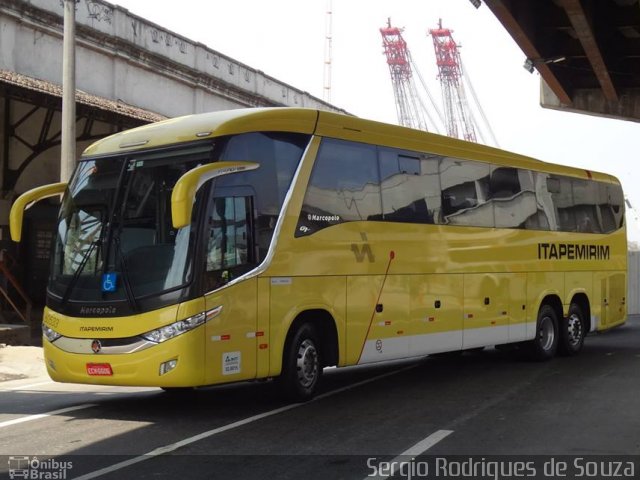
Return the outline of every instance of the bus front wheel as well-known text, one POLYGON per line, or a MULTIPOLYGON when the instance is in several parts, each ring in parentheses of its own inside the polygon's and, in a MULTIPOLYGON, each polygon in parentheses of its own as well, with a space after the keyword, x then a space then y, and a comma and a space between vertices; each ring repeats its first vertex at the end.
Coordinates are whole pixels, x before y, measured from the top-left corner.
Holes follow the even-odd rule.
POLYGON ((287 399, 294 401, 305 401, 310 399, 315 393, 322 374, 320 346, 315 328, 309 323, 303 323, 295 332, 288 343, 283 360, 282 372, 278 380, 282 392, 287 399))
POLYGON ((559 341, 557 316, 555 310, 549 305, 545 304, 540 309, 538 314, 536 334, 535 338, 530 342, 530 352, 532 359, 540 361, 551 359, 556 353, 559 341))
POLYGON ((583 314, 581 309, 577 304, 572 303, 569 308, 568 316, 561 323, 559 345, 559 350, 562 355, 569 356, 578 354, 583 346, 586 333, 586 327, 583 314))

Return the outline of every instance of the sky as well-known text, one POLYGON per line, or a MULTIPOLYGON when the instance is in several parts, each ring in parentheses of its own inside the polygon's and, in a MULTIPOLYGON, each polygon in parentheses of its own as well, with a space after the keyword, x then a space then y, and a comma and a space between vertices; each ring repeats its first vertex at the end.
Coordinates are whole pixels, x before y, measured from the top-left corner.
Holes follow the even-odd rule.
MULTIPOLYGON (((640 123, 555 111, 540 107, 540 75, 523 69, 525 56, 485 4, 477 9, 467 0, 332 0, 332 48, 331 103, 357 116, 390 123, 397 123, 394 97, 379 30, 390 18, 393 26, 402 27, 412 57, 433 96, 441 98, 432 40, 426 33, 442 19, 444 27, 452 29, 467 73, 501 148, 550 162, 613 174, 620 179, 633 209, 626 209, 629 241, 640 242, 640 168, 637 157, 637 139, 640 135, 640 123)), ((178 2, 151 0, 110 0, 122 7, 167 29, 222 53, 319 98, 323 95, 327 0, 246 0, 222 1, 182 0, 178 2)))

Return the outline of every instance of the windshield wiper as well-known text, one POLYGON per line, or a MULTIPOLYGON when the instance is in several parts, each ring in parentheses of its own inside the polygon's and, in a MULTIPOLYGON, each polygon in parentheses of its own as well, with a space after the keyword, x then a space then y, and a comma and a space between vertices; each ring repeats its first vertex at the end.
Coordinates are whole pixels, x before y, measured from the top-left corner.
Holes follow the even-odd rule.
POLYGON ((94 249, 99 248, 96 252, 96 266, 98 261, 98 256, 102 242, 100 238, 91 242, 88 249, 84 254, 78 267, 74 273, 66 288, 63 296, 61 302, 62 306, 66 304, 72 291, 87 263, 94 249))
POLYGON ((125 291, 128 302, 134 311, 138 311, 138 307, 135 295, 131 284, 129 278, 128 270, 121 245, 120 240, 120 231, 114 237, 114 241, 116 248, 116 250, 120 258, 121 271, 122 275, 122 279, 125 289, 125 291))

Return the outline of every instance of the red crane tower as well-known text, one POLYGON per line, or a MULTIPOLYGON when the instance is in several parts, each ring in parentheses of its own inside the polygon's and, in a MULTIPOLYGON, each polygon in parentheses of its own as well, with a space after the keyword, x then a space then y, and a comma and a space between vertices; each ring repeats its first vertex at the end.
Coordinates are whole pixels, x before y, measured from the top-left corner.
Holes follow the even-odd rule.
POLYGON ((427 118, 437 131, 437 126, 426 109, 417 91, 413 78, 413 63, 407 44, 402 35, 403 29, 391 26, 391 22, 389 18, 387 26, 379 29, 383 40, 384 53, 389 67, 394 94, 398 119, 400 124, 407 127, 428 131, 427 118))
POLYGON ((429 34, 432 36, 438 70, 438 78, 441 84, 444 107, 444 120, 447 136, 462 138, 468 141, 477 142, 478 135, 484 142, 484 136, 467 101, 465 89, 465 82, 468 86, 474 101, 476 109, 481 116, 486 127, 492 138, 493 142, 497 146, 497 142, 475 93, 472 85, 464 69, 458 47, 452 36, 453 30, 442 27, 442 21, 440 18, 438 29, 429 29, 429 34))

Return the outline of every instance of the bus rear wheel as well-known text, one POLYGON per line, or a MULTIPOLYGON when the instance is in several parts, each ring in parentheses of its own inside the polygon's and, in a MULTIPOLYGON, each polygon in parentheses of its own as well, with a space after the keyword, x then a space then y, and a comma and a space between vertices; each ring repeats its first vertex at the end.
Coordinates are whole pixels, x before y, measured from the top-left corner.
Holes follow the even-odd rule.
POLYGON ((550 359, 555 356, 558 346, 559 341, 557 316, 555 310, 549 305, 545 304, 540 308, 537 321, 536 336, 529 344, 530 356, 533 360, 542 361, 550 359))
POLYGON ((567 356, 575 355, 579 353, 583 346, 586 333, 586 326, 581 308, 577 304, 572 303, 569 308, 568 316, 561 323, 560 329, 559 350, 560 354, 567 356))
POLYGON ((282 372, 277 381, 282 392, 287 400, 298 401, 305 401, 311 399, 315 393, 322 374, 322 368, 320 346, 315 328, 309 323, 303 323, 295 332, 288 343, 283 360, 282 372))

